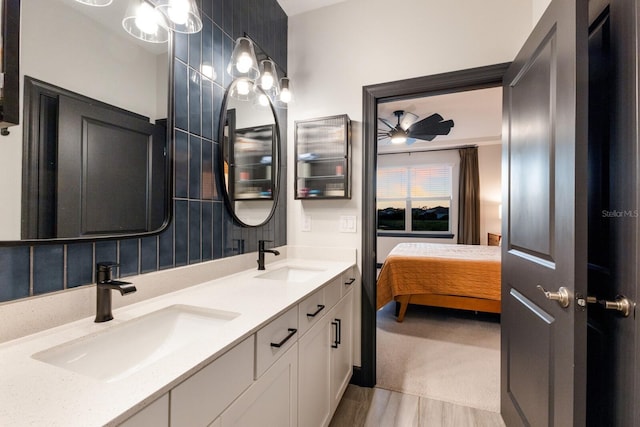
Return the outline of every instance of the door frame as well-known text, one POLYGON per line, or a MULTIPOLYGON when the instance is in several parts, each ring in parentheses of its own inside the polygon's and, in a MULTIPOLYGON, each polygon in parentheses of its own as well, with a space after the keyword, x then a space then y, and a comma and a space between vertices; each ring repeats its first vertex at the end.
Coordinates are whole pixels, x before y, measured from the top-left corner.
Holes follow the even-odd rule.
POLYGON ((510 63, 501 63, 492 65, 397 81, 366 86, 363 87, 363 119, 362 130, 363 134, 362 213, 362 293, 361 316, 361 368, 355 369, 352 382, 360 386, 373 387, 376 383, 376 263, 377 239, 376 226, 376 178, 377 156, 377 106, 379 102, 412 98, 419 96, 429 96, 502 86, 502 78, 510 63))

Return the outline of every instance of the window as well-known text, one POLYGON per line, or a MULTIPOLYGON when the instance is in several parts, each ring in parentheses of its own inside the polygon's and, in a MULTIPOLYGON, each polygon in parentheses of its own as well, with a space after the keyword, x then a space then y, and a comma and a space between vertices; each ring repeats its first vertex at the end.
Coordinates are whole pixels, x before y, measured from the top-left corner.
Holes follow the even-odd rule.
POLYGON ((432 164, 421 166, 406 166, 380 167, 377 172, 377 203, 378 223, 377 227, 379 231, 402 232, 421 234, 446 234, 451 233, 450 211, 452 200, 452 166, 448 164, 432 164))

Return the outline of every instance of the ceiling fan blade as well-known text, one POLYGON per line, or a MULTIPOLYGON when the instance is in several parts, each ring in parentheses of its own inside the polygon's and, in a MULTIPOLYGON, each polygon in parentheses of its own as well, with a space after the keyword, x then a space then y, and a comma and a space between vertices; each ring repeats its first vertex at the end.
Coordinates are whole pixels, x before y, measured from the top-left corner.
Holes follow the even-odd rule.
POLYGON ((390 129, 394 129, 395 126, 390 123, 390 122, 385 119, 381 118, 378 118, 378 121, 390 129))
POLYGON ((405 130, 405 131, 411 126, 415 123, 416 123, 419 117, 415 114, 408 112, 405 111, 402 116, 400 123, 401 128, 405 130))
POLYGON ((412 126, 407 130, 410 132, 425 133, 425 129, 429 129, 433 126, 439 123, 443 120, 442 116, 436 113, 435 113, 425 118, 412 124, 412 126))
POLYGON ((413 125, 407 132, 409 136, 421 139, 426 139, 425 136, 440 135, 448 135, 452 127, 454 127, 454 123, 453 120, 449 120, 437 122, 425 123, 424 120, 413 125))

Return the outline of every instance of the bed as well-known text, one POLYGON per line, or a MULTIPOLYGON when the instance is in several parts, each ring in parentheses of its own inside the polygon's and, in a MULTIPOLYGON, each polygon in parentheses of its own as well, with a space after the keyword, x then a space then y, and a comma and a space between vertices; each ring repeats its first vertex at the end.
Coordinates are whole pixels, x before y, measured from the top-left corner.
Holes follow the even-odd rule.
POLYGON ((487 312, 500 313, 501 282, 501 248, 497 246, 445 244, 429 243, 403 243, 398 245, 390 252, 383 265, 377 281, 377 308, 379 309, 394 299, 399 304, 398 323, 403 321, 408 304, 416 304, 487 312))

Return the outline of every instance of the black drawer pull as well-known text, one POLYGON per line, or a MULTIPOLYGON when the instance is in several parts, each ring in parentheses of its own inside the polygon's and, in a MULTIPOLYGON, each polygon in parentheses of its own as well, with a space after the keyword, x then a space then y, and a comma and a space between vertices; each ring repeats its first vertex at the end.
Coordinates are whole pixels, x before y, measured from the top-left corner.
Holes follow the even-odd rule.
POLYGON ((297 333, 297 329, 291 328, 288 329, 289 334, 281 341, 278 343, 270 343, 271 347, 279 348, 281 347, 290 339, 297 333))
POLYGON ((325 305, 318 304, 317 306, 317 310, 313 313, 307 313, 306 315, 309 317, 316 317, 325 307, 325 305))
POLYGON ((339 341, 338 338, 339 330, 339 326, 338 322, 332 321, 330 325, 335 326, 335 334, 336 338, 332 344, 331 347, 334 348, 338 348, 339 341))
POLYGON ((349 281, 348 281, 343 284, 347 285, 350 285, 354 283, 356 279, 354 278, 350 278, 349 281))
POLYGON ((337 344, 341 344, 341 319, 334 319, 337 324, 337 344))

